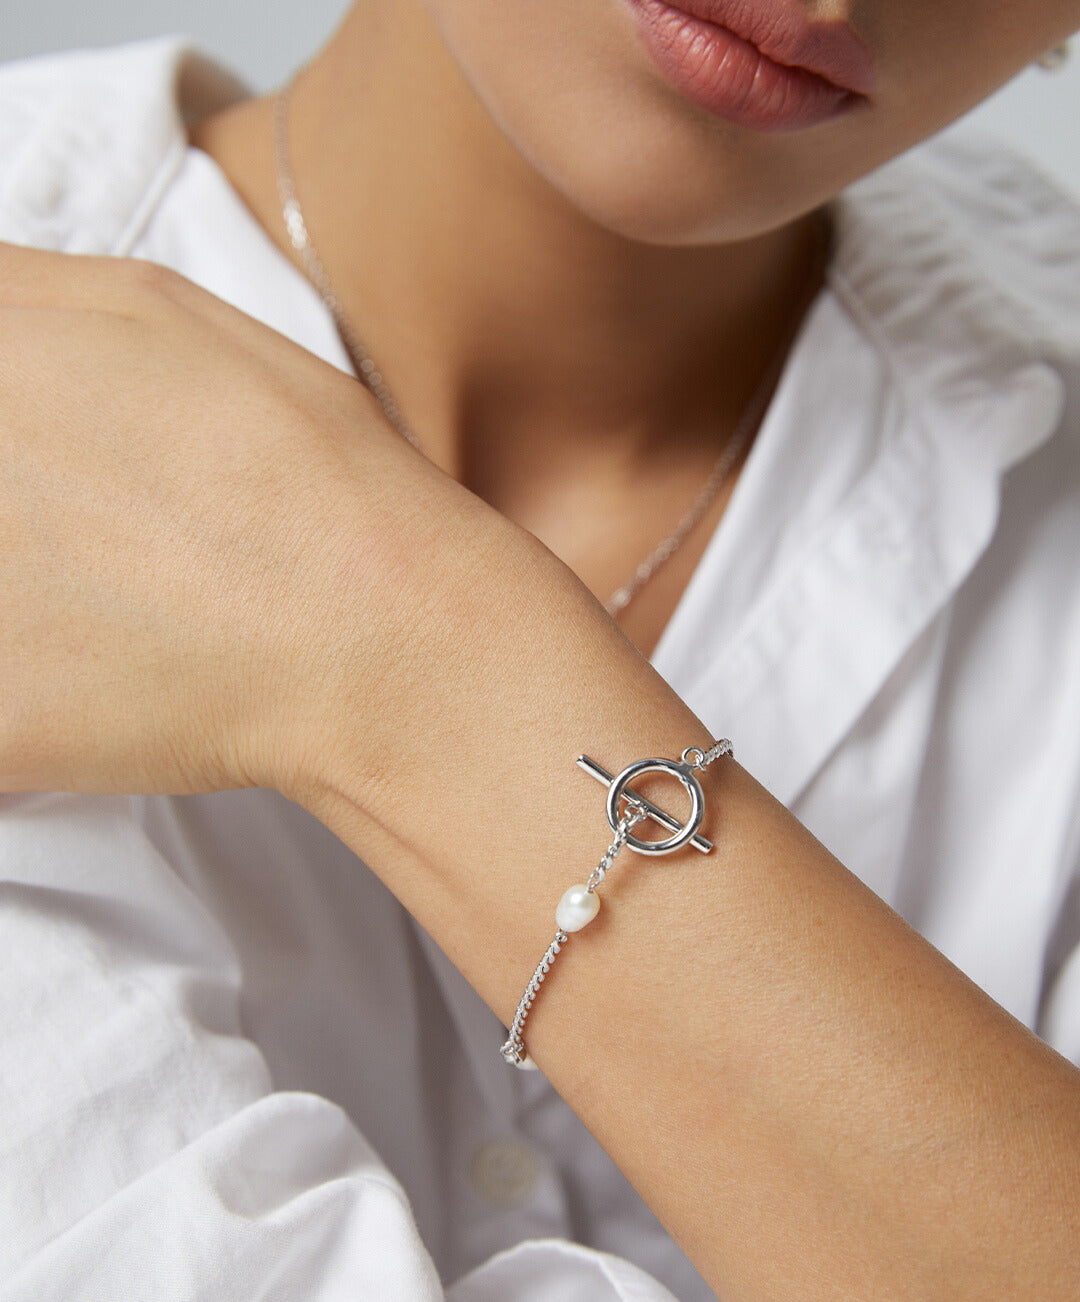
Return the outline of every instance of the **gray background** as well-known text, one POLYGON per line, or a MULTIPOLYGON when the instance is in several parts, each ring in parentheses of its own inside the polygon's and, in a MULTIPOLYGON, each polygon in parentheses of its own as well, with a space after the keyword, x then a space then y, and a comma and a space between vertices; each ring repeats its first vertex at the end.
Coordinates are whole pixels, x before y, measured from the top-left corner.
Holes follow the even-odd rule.
MULTIPOLYGON (((0 22, 0 61, 75 46, 109 44, 167 32, 182 32, 240 73, 254 89, 269 89, 318 48, 348 7, 349 0, 230 0, 106 0, 96 4, 76 3, 71 0, 4 0, 5 15, 0 22)), ((1075 40, 1073 57, 1062 72, 1048 74, 1037 68, 1027 71, 969 116, 981 126, 1031 156, 1080 197, 1080 41, 1075 40)))

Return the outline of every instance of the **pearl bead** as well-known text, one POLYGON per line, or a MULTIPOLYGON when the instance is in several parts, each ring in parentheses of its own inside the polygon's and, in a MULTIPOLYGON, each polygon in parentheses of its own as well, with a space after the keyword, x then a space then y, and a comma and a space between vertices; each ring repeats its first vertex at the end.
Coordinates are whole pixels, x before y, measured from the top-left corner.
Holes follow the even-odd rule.
POLYGON ((577 884, 567 890, 557 906, 556 915, 557 927, 566 932, 574 932, 583 928, 595 918, 599 909, 600 901, 595 893, 587 891, 584 884, 577 884))

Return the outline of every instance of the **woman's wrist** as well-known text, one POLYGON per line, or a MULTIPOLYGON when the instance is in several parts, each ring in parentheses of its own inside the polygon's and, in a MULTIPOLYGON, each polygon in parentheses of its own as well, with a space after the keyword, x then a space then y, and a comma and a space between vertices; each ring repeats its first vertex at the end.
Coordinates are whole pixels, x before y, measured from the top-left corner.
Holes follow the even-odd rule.
MULTIPOLYGON (((557 899, 569 884, 586 876, 610 841, 602 789, 576 766, 583 750, 615 770, 647 754, 676 757, 689 745, 707 745, 711 735, 617 627, 581 581, 531 535, 479 504, 472 520, 451 512, 452 546, 445 546, 446 529, 426 552, 396 539, 379 632, 388 662, 362 672, 357 658, 340 649, 328 658, 335 668, 323 706, 298 713, 295 754, 302 757, 291 794, 356 851, 385 881, 423 925, 433 931, 500 1016, 512 1011, 520 991, 521 955, 543 951, 557 899), (500 977, 471 968, 468 940, 478 912, 508 938, 500 977)), ((662 775, 653 774, 634 785, 680 818, 690 806, 686 793, 662 775)), ((354 638, 346 601, 337 601, 344 647, 354 638)))
MULTIPOLYGON (((276 787, 301 804, 317 799, 321 790, 348 792, 348 800, 362 810, 379 805, 378 794, 397 759, 417 758, 421 712, 432 709, 450 656, 480 632, 474 605, 514 563, 515 552, 541 549, 539 544, 402 442, 368 406, 366 393, 352 404, 341 420, 332 415, 297 434, 297 480, 285 510, 259 521, 259 574, 238 573, 238 586, 259 589, 258 601, 248 601, 237 643, 258 646, 256 700, 238 743, 251 784, 276 787)), ((308 412, 289 417, 311 425, 308 412)))

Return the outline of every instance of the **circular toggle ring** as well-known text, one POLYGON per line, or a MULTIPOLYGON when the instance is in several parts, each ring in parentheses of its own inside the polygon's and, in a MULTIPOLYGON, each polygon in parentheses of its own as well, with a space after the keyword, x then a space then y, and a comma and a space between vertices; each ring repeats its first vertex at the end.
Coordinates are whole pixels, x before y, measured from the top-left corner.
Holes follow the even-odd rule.
MULTIPOLYGON (((617 831, 620 817, 619 802, 629 782, 644 772, 663 771, 676 777, 688 791, 692 805, 689 821, 670 837, 653 842, 643 841, 632 833, 626 833, 625 844, 640 854, 657 855, 670 853, 687 843, 697 832, 704 815, 704 794, 700 783, 694 774, 690 764, 664 759, 649 758, 632 763, 613 778, 609 787, 606 804, 607 817, 612 829, 617 831)), ((635 793, 629 793, 626 798, 632 800, 635 793)))

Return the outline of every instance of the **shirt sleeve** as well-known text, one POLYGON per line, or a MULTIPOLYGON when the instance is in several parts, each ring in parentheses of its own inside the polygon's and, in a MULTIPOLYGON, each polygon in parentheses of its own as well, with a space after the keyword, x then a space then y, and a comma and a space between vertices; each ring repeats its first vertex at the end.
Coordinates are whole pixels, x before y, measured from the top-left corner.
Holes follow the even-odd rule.
POLYGON ((275 1089, 261 1053, 240 1029, 240 966, 224 930, 149 841, 124 798, 39 794, 0 797, 0 1234, 0 1302, 68 1302, 83 1298, 123 1298, 128 1302, 346 1302, 578 1302, 673 1302, 669 1292, 634 1266, 589 1249, 555 1240, 525 1243, 495 1257, 445 1291, 415 1224, 405 1192, 343 1111, 324 1097, 275 1089))

